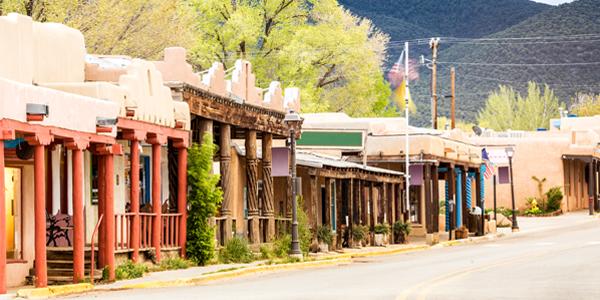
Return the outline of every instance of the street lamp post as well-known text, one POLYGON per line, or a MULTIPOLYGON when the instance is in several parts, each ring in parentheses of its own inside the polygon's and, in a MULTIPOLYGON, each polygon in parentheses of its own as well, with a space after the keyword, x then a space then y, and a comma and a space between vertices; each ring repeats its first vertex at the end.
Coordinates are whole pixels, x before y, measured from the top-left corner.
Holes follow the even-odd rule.
POLYGON ((292 227, 292 237, 291 246, 289 254, 290 257, 297 257, 302 259, 302 252, 300 248, 298 237, 297 207, 297 187, 298 185, 296 175, 296 150, 295 148, 296 144, 295 137, 297 125, 301 120, 300 115, 292 110, 291 109, 290 113, 286 114, 284 120, 288 125, 289 130, 290 134, 291 154, 291 168, 292 190, 292 208, 293 212, 292 227))
POLYGON ((507 155, 509 162, 510 176, 511 186, 512 208, 512 232, 519 232, 519 228, 518 226, 516 213, 515 206, 514 187, 513 174, 512 161, 514 154, 515 151, 513 146, 505 147, 505 151, 507 155))

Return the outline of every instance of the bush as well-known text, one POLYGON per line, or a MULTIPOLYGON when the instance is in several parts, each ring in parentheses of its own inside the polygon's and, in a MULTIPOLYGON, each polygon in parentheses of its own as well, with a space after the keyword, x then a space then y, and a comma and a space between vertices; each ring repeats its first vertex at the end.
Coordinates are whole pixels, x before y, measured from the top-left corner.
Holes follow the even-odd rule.
POLYGON ((291 234, 282 234, 284 235, 277 239, 272 239, 273 246, 272 251, 273 255, 275 255, 275 257, 282 258, 286 258, 288 255, 291 249, 291 241, 292 239, 291 234))
POLYGON ((390 233, 390 227, 388 224, 384 223, 383 224, 379 224, 375 225, 374 231, 375 229, 375 234, 382 234, 386 235, 390 233))
POLYGON ((310 221, 307 213, 304 209, 304 200, 302 196, 297 196, 297 211, 298 231, 298 235, 300 246, 302 252, 304 257, 307 257, 311 246, 312 242, 313 233, 310 227, 310 221))
POLYGON ((368 230, 367 226, 356 225, 356 223, 353 228, 353 240, 356 241, 362 241, 366 236, 366 234, 368 230))
POLYGON ((223 264, 234 263, 248 263, 252 262, 255 258, 253 253, 247 242, 243 240, 237 238, 233 238, 226 243, 224 247, 220 249, 218 256, 218 262, 223 264))
POLYGON ((146 265, 139 263, 134 263, 129 260, 124 264, 116 267, 115 272, 115 279, 118 280, 128 279, 139 278, 149 271, 149 269, 146 265))
POLYGON ((318 241, 323 243, 327 243, 331 248, 332 246, 334 241, 335 235, 332 231, 330 226, 328 225, 319 225, 317 233, 318 241))
POLYGON ((405 223, 400 219, 393 224, 393 229, 395 234, 403 233, 404 234, 407 236, 412 232, 412 227, 410 222, 407 222, 405 223))
POLYGON ((194 262, 200 265, 205 265, 213 259, 215 250, 214 235, 214 227, 209 225, 207 220, 215 215, 223 197, 222 189, 216 185, 220 182, 220 175, 211 175, 210 171, 213 165, 213 158, 216 148, 210 133, 206 132, 201 146, 195 143, 189 150, 188 155, 188 164, 187 168, 188 172, 187 181, 191 188, 187 198, 190 207, 187 219, 187 240, 186 249, 187 257, 194 262))
POLYGON ((546 203, 546 210, 549 212, 553 212, 558 210, 561 209, 562 204, 563 194, 561 190, 562 186, 557 186, 549 189, 545 194, 546 198, 547 198, 546 203))
POLYGON ((182 258, 173 258, 175 259, 171 259, 163 261, 162 263, 157 266, 150 268, 150 271, 154 272, 157 271, 173 270, 186 269, 190 267, 195 265, 192 261, 186 260, 182 258))

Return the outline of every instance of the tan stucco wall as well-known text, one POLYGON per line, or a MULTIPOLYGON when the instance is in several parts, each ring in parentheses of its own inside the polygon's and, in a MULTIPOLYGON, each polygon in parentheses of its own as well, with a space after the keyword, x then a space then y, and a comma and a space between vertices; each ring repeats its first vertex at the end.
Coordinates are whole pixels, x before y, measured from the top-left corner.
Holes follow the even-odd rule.
POLYGON ((0 77, 26 84, 38 83, 69 82, 84 82, 84 62, 85 48, 83 35, 78 30, 59 24, 33 22, 30 17, 12 13, 7 16, 0 17, 0 59, 0 77))

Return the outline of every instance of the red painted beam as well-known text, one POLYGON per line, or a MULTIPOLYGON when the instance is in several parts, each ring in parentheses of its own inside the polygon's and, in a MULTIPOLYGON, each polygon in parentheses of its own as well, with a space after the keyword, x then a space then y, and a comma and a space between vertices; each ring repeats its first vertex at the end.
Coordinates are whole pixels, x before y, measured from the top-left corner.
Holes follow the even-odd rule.
POLYGON ((109 136, 66 129, 53 126, 45 126, 41 124, 31 124, 9 119, 2 119, 0 122, 0 128, 10 128, 15 131, 27 134, 38 134, 43 133, 52 135, 58 138, 79 138, 87 141, 91 143, 99 143, 114 144, 116 140, 114 137, 109 136))

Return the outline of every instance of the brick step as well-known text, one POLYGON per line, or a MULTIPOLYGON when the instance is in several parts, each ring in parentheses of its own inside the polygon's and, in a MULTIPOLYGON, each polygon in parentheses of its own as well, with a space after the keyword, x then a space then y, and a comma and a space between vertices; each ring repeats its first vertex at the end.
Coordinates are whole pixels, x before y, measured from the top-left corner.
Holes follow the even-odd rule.
MULTIPOLYGON (((54 268, 61 269, 72 269, 73 267, 73 260, 47 260, 47 268, 50 269, 56 269, 54 268)), ((84 260, 84 265, 86 269, 89 269, 91 265, 91 261, 89 260, 84 260)))

